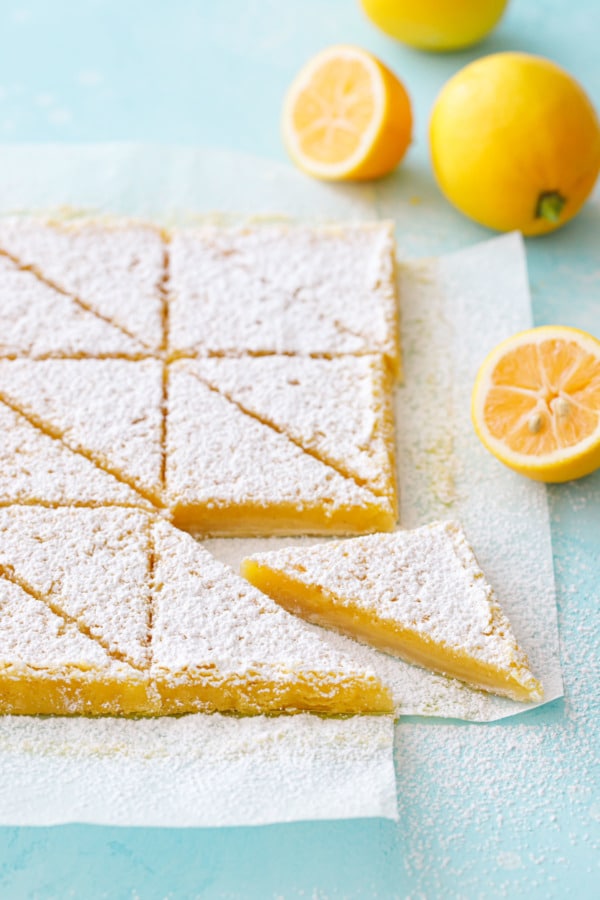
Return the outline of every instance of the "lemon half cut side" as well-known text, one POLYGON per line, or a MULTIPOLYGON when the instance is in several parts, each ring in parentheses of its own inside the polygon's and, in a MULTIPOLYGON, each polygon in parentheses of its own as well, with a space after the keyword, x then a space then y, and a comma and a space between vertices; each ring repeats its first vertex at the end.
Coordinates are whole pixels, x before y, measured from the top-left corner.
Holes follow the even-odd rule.
POLYGON ((409 97, 401 82, 374 56, 360 48, 344 45, 335 45, 319 53, 304 66, 290 87, 284 105, 282 127, 285 146, 292 160, 306 173, 327 180, 365 180, 379 177, 391 171, 402 159, 410 142, 412 129, 412 115, 409 97))
POLYGON ((472 417, 475 429, 482 442, 498 459, 511 468, 533 479, 549 482, 562 482, 587 475, 600 467, 600 341, 588 333, 566 326, 542 326, 517 334, 498 345, 485 359, 477 376, 472 397, 472 417))

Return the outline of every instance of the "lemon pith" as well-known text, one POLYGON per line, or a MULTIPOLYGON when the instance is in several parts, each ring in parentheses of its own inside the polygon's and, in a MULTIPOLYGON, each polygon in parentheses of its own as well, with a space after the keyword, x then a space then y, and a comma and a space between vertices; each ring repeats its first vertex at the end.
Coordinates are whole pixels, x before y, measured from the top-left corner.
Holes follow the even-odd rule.
POLYGON ((513 469, 534 479, 551 482, 561 482, 584 476, 600 467, 600 341, 583 331, 565 326, 545 326, 520 333, 501 343, 485 359, 478 373, 472 396, 472 418, 476 432, 486 447, 501 461, 513 469))
POLYGON ((389 172, 401 161, 410 141, 412 122, 410 101, 404 88, 392 72, 372 55, 356 47, 337 45, 320 52, 303 68, 290 87, 284 105, 282 125, 284 142, 291 158, 303 171, 320 178, 334 180, 361 180, 378 177, 389 172))

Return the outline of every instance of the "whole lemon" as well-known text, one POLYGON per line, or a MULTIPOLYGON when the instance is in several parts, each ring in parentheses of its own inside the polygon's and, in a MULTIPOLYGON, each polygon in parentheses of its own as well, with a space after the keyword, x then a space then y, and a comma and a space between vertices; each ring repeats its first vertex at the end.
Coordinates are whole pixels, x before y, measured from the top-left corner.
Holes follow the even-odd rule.
POLYGON ((361 0, 362 6, 368 17, 387 34, 418 49, 434 51, 450 51, 467 47, 478 42, 490 32, 501 18, 508 0, 361 0))
POLYGON ((600 126, 594 108, 581 86, 565 71, 549 60, 521 53, 501 53, 479 59, 462 69, 445 84, 435 103, 430 124, 430 147, 434 171, 443 193, 462 212, 480 224, 499 231, 519 230, 526 235, 542 234, 560 227, 575 215, 591 192, 600 168, 600 126))

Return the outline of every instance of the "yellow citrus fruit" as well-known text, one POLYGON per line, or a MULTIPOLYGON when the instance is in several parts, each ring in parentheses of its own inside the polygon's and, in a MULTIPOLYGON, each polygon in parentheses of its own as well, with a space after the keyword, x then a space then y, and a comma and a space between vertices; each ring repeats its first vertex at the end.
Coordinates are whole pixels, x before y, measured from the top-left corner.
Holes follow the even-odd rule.
POLYGON ((293 161, 308 174, 329 180, 362 180, 380 177, 394 169, 404 155, 410 142, 412 127, 410 100, 403 86, 393 73, 372 55, 359 48, 339 45, 324 50, 306 64, 292 83, 285 100, 282 126, 285 145, 293 161))
POLYGON ((482 58, 465 67, 449 80, 436 100, 430 124, 430 142, 433 167, 442 192, 462 212, 482 225, 501 231, 519 230, 526 235, 537 235, 557 229, 575 215, 591 192, 600 168, 600 126, 594 108, 581 86, 564 70, 546 59, 520 53, 501 53, 482 58))
POLYGON ((479 370, 472 397, 472 419, 479 438, 496 457, 511 468, 534 479, 549 482, 561 482, 581 477, 600 467, 600 341, 588 333, 565 326, 543 326, 519 333, 498 345, 487 357, 479 370))
POLYGON ((467 47, 478 42, 490 32, 501 18, 508 0, 432 0, 361 0, 362 6, 368 17, 387 34, 409 45, 423 50, 436 51, 449 51, 467 47))

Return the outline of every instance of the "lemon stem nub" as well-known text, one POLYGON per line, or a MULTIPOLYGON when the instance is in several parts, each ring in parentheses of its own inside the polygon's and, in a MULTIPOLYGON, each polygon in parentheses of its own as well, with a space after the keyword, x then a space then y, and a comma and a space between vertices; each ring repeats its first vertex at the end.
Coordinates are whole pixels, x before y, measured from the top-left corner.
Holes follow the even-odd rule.
POLYGON ((552 223, 558 223, 562 210, 567 200, 557 191, 550 191, 544 192, 539 195, 535 214, 536 218, 543 218, 552 223))

